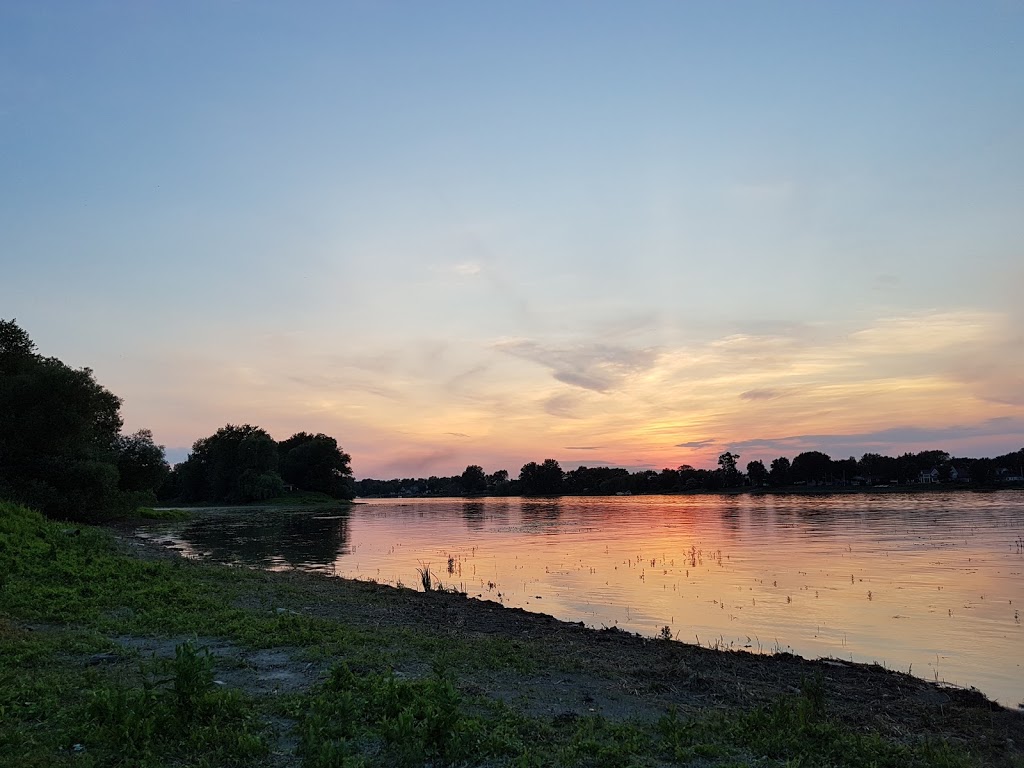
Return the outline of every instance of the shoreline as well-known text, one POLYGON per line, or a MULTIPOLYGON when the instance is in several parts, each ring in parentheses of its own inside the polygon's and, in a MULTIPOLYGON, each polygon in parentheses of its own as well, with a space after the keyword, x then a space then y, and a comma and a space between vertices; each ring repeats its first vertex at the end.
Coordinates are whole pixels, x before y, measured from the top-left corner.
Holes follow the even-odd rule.
MULTIPOLYGON (((213 734, 219 749, 264 749, 207 765, 238 764, 284 768, 337 764, 314 757, 341 751, 363 765, 579 765, 690 765, 713 766, 802 764, 916 766, 1024 765, 1024 713, 999 706, 975 690, 943 686, 875 665, 710 649, 672 640, 645 638, 618 630, 600 630, 448 592, 425 592, 296 571, 270 572, 187 559, 168 547, 134 536, 147 521, 122 521, 105 528, 68 528, 17 510, 12 521, 0 514, 0 538, 27 552, 18 571, 9 573, 0 597, 0 671, 19 693, 16 706, 0 696, 12 729, 7 752, 23 764, 70 765, 78 758, 71 745, 100 760, 127 748, 122 737, 104 742, 105 726, 94 724, 97 701, 144 695, 145 665, 173 665, 205 653, 211 670, 201 700, 245 708, 246 737, 213 734), (398 733, 391 715, 374 715, 378 695, 390 690, 417 703, 413 723, 447 711, 438 731, 398 733), (362 703, 351 730, 337 731, 343 701, 352 696, 362 703), (22 533, 5 534, 4 526, 21 526, 22 533), (58 569, 49 564, 47 551, 55 553, 58 569)), ((140 746, 156 765, 195 764, 195 754, 213 754, 211 745, 193 746, 191 731, 169 745, 159 740, 175 729, 154 723, 152 741, 140 746)), ((159 717, 161 698, 131 717, 159 717)))
POLYGON ((994 493, 1008 491, 1024 491, 1024 484, 1009 484, 997 486, 976 487, 935 483, 931 484, 891 486, 792 486, 755 488, 749 487, 714 490, 699 489, 650 493, 600 494, 562 494, 553 496, 531 495, 467 494, 454 496, 432 495, 356 496, 352 503, 357 503, 362 499, 395 499, 434 498, 469 499, 501 498, 542 499, 579 497, 584 498, 607 498, 611 499, 635 496, 784 496, 788 495, 805 496, 897 494, 961 493, 994 493))

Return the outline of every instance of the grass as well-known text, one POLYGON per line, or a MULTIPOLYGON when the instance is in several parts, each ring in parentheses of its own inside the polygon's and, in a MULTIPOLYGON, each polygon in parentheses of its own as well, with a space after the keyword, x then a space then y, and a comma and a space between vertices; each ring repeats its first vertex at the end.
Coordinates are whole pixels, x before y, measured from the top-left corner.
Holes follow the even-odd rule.
POLYGON ((873 734, 857 733, 831 716, 822 680, 804 679, 799 692, 760 708, 683 717, 672 709, 653 722, 615 721, 595 715, 531 716, 459 682, 473 670, 507 670, 511 676, 563 669, 568 662, 554 657, 540 644, 498 636, 452 635, 440 622, 436 631, 342 621, 272 607, 308 600, 292 583, 273 574, 175 559, 142 560, 124 553, 106 530, 90 527, 70 528, 18 506, 0 502, 0 766, 237 766, 302 765, 318 768, 341 766, 641 766, 697 764, 707 766, 968 766, 978 764, 959 746, 924 740, 901 743, 873 734), (127 636, 212 638, 244 649, 288 648, 328 668, 322 679, 307 688, 279 695, 259 694, 216 684, 215 659, 197 640, 176 642, 174 658, 139 659, 114 639, 127 636), (293 740, 280 742, 281 729, 291 726, 293 740), (430 670, 404 677, 396 668, 430 670))
POLYGON ((146 507, 139 507, 136 511, 136 517, 145 520, 172 521, 187 520, 193 517, 193 512, 186 509, 157 509, 146 507))
POLYGON ((257 503, 261 506, 292 506, 323 505, 346 506, 351 505, 350 501, 335 498, 321 492, 311 491, 290 491, 281 496, 257 503))

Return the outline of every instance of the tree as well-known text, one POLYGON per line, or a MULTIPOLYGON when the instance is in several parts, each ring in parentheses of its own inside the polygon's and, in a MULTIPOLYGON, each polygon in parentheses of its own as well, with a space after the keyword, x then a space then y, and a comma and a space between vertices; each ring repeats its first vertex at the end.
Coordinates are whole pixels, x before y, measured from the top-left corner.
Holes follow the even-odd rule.
POLYGON ((26 332, 16 324, 16 320, 8 321, 0 320, 0 375, 13 375, 23 370, 30 364, 38 361, 35 344, 26 332))
POLYGON ((283 482, 277 473, 278 463, 278 446, 266 431, 248 424, 240 426, 228 424, 213 435, 196 441, 187 460, 178 467, 184 500, 223 503, 237 503, 268 498, 267 493, 275 487, 283 488, 283 482))
POLYGON ((563 489, 564 477, 559 463, 553 459, 546 459, 540 466, 535 462, 531 462, 523 466, 520 473, 520 490, 523 495, 560 495, 563 489))
POLYGON ((741 484, 743 478, 737 468, 737 462, 740 456, 727 451, 719 456, 718 463, 725 487, 733 487, 741 484))
POLYGON ((280 473, 284 481, 302 490, 320 492, 336 498, 349 499, 354 498, 354 487, 351 479, 350 456, 339 448, 336 439, 321 433, 313 435, 305 432, 299 432, 278 444, 277 448, 280 459, 280 473))
POLYGON ((468 465, 461 476, 461 483, 464 490, 468 493, 480 493, 487 489, 487 477, 482 467, 478 465, 468 465))
POLYGON ((864 453, 858 463, 858 470, 871 484, 884 484, 897 479, 898 471, 896 459, 876 453, 864 453))
POLYGON ((790 477, 791 464, 789 459, 783 456, 772 460, 769 473, 769 479, 772 485, 777 486, 789 485, 790 477))
POLYGON ((827 454, 817 451, 808 451, 797 455, 793 460, 790 473, 793 480, 807 482, 823 482, 827 480, 830 474, 832 466, 831 458, 827 454))
POLYGON ((767 482, 769 475, 768 471, 761 460, 756 460, 747 463, 747 474, 750 481, 754 486, 762 486, 767 482))
POLYGON ((851 481, 858 473, 858 461, 852 456, 845 460, 833 460, 831 465, 834 478, 846 482, 851 481))
POLYGON ((509 481, 509 474, 508 470, 501 469, 503 470, 498 470, 492 474, 487 476, 487 484, 490 486, 498 487, 506 485, 509 481))
POLYGON ((995 462, 989 458, 981 458, 974 461, 970 471, 972 483, 983 486, 994 484, 996 477, 996 469, 995 462))
POLYGON ((24 503, 52 516, 80 519, 89 519, 120 511, 125 498, 120 492, 115 444, 122 424, 119 398, 97 383, 90 368, 73 369, 56 358, 39 356, 27 333, 13 321, 0 320, 0 496, 24 503))
POLYGON ((164 447, 154 443, 152 432, 147 429, 142 429, 131 435, 126 436, 122 435, 115 440, 115 448, 119 473, 119 486, 122 490, 138 492, 151 491, 161 486, 170 472, 170 468, 165 458, 164 447))

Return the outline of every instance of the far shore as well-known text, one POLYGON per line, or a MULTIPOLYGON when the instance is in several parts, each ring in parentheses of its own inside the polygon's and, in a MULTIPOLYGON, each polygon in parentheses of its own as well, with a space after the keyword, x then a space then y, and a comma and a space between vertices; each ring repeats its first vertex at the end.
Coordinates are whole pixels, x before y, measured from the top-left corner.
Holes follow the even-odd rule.
POLYGON ((491 494, 487 493, 451 495, 415 494, 379 496, 357 496, 355 500, 364 499, 454 498, 458 499, 513 498, 557 498, 577 496, 584 498, 620 498, 634 496, 717 496, 806 495, 811 496, 873 494, 903 494, 964 492, 977 493, 992 493, 1001 491, 1024 490, 1024 483, 1010 483, 993 486, 973 486, 961 484, 935 484, 922 484, 874 486, 798 485, 771 487, 752 487, 728 488, 713 490, 701 489, 670 491, 655 493, 585 494, 569 494, 553 496, 538 496, 491 494))

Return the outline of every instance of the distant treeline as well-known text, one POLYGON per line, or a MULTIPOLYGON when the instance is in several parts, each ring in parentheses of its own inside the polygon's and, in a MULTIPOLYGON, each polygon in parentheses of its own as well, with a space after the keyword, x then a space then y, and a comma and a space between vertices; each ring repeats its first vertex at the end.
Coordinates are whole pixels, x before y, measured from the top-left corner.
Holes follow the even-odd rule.
POLYGON ((938 483, 971 487, 993 487, 1024 482, 1024 453, 1023 449, 993 458, 953 458, 945 451, 931 450, 892 457, 868 452, 860 458, 834 459, 819 451, 802 452, 791 459, 783 456, 771 461, 767 468, 761 460, 747 462, 745 472, 740 469, 739 455, 727 451, 719 457, 717 469, 698 469, 686 464, 674 469, 631 471, 621 468, 583 466, 565 473, 556 460, 548 459, 541 463, 531 462, 522 467, 518 478, 511 478, 507 469, 488 474, 478 465, 469 465, 462 474, 449 477, 409 478, 387 480, 365 479, 354 482, 356 496, 368 497, 497 495, 501 496, 654 494, 751 488, 908 486, 938 483))

